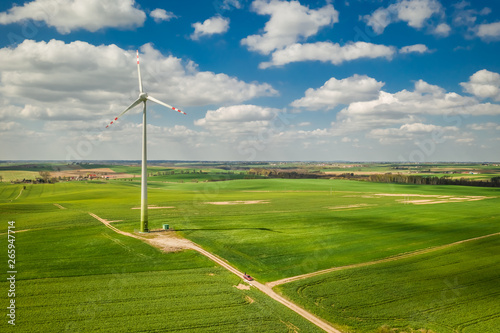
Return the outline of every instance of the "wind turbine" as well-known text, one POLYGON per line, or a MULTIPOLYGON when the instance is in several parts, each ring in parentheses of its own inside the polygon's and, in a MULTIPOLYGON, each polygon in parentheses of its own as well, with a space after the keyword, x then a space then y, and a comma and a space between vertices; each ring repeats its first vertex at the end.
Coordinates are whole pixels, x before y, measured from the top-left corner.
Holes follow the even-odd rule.
POLYGON ((138 49, 137 52, 137 65, 139 88, 140 93, 138 98, 127 108, 105 127, 107 128, 116 121, 123 115, 130 110, 141 103, 143 103, 143 113, 142 144, 141 189, 141 221, 140 232, 149 232, 148 225, 148 215, 147 192, 147 156, 146 111, 146 103, 148 100, 164 106, 185 115, 186 113, 159 100, 149 95, 143 91, 143 88, 141 76, 138 49))

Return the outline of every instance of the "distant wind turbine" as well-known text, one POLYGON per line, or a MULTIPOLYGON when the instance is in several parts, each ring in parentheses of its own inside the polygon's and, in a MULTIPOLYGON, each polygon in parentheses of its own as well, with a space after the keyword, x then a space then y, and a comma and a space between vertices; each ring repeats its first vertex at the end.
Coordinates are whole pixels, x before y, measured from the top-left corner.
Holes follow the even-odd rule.
POLYGON ((149 232, 148 225, 148 215, 147 192, 147 161, 146 118, 146 103, 148 100, 164 106, 180 113, 186 114, 186 113, 159 100, 149 95, 143 91, 143 88, 141 76, 138 49, 137 52, 137 64, 139 88, 140 93, 138 99, 135 101, 112 121, 105 127, 107 128, 128 111, 143 102, 143 109, 142 148, 141 193, 141 221, 140 232, 149 232))

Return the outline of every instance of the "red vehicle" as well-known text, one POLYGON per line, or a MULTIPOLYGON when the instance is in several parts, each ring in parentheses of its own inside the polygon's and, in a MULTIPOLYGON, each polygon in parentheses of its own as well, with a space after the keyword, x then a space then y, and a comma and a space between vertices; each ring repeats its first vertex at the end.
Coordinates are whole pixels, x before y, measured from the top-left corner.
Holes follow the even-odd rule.
POLYGON ((254 279, 249 275, 245 273, 243 276, 244 278, 245 279, 249 281, 253 281, 254 279))

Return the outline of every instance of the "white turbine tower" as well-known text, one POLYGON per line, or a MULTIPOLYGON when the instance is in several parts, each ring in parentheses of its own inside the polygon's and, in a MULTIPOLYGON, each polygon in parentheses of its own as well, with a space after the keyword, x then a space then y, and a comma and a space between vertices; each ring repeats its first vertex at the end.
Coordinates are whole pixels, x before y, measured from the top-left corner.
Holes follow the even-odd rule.
POLYGON ((107 128, 128 111, 143 102, 143 114, 142 158, 141 193, 141 223, 140 232, 149 232, 148 225, 148 215, 147 192, 147 150, 146 119, 146 104, 147 100, 157 103, 180 113, 187 114, 182 111, 165 103, 160 101, 144 92, 142 83, 139 60, 139 53, 137 49, 137 64, 139 88, 140 93, 138 99, 133 102, 132 104, 116 117, 105 127, 107 128))

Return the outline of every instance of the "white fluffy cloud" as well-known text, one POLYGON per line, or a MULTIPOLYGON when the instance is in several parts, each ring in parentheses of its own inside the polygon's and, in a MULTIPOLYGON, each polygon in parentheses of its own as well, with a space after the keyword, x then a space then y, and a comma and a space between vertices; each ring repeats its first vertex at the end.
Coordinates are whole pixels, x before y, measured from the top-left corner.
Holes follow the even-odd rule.
POLYGON ((352 103, 338 113, 335 127, 351 131, 359 131, 373 129, 383 129, 389 125, 400 125, 424 122, 426 116, 441 116, 444 120, 454 124, 462 121, 469 116, 489 115, 494 116, 500 115, 500 104, 480 103, 476 98, 463 96, 452 92, 447 92, 442 88, 420 80, 415 83, 414 91, 403 90, 393 94, 381 91, 377 99, 352 103))
POLYGON ((469 82, 460 83, 464 90, 469 93, 481 98, 490 98, 497 102, 500 101, 500 74, 483 69, 479 71, 474 74, 469 78, 469 82))
POLYGON ((275 51, 270 62, 264 62, 259 65, 260 68, 266 68, 274 66, 280 66, 295 62, 306 61, 315 61, 330 62, 336 66, 346 61, 350 61, 362 58, 381 58, 391 59, 396 51, 395 47, 362 42, 349 43, 342 46, 337 43, 325 42, 314 43, 300 44, 298 43, 290 45, 283 49, 275 51))
POLYGON ((307 38, 317 34, 320 29, 327 26, 331 26, 338 21, 339 14, 330 3, 318 9, 311 9, 307 6, 303 6, 297 1, 265 0, 255 0, 252 4, 252 9, 260 15, 270 15, 270 19, 265 25, 263 33, 249 36, 241 40, 241 44, 246 46, 249 50, 258 52, 265 55, 271 54, 270 61, 260 63, 259 68, 264 69, 276 66, 282 66, 293 62, 312 61, 330 62, 336 66, 344 62, 362 58, 384 58, 391 59, 396 52, 395 47, 362 42, 349 42, 344 45, 328 41, 312 43, 303 43, 307 38))
POLYGON ((152 11, 151 11, 150 15, 154 20, 157 23, 164 21, 168 21, 173 18, 176 18, 176 14, 175 16, 174 13, 167 11, 163 9, 158 8, 152 11))
POLYGON ((292 106, 306 108, 310 110, 321 110, 319 109, 330 110, 340 104, 349 104, 353 102, 373 100, 377 98, 381 88, 385 84, 365 75, 356 75, 339 80, 333 77, 326 81, 324 85, 317 89, 311 88, 307 89, 303 98, 296 100, 291 103, 292 106))
POLYGON ((0 24, 7 24, 19 22, 28 19, 45 22, 48 26, 55 27, 58 32, 65 34, 69 33, 74 30, 83 29, 94 32, 100 29, 109 27, 120 28, 130 28, 142 26, 146 18, 146 14, 141 10, 136 8, 134 0, 109 0, 105 1, 95 0, 35 0, 20 6, 14 6, 6 12, 0 13, 0 24))
POLYGON ((443 37, 447 37, 450 33, 451 32, 451 28, 448 24, 444 23, 440 23, 442 24, 437 25, 433 31, 432 33, 435 35, 443 37))
POLYGON ((430 124, 416 123, 411 123, 409 124, 405 124, 398 128, 372 129, 367 135, 368 138, 378 139, 380 143, 385 144, 402 143, 405 141, 417 141, 423 138, 428 138, 430 133, 440 133, 440 137, 458 132, 460 130, 455 126, 442 126, 430 124))
MULTIPOLYGON (((0 70, 2 74, 0 84, 0 93, 4 99, 11 102, 16 107, 0 108, 0 117, 42 118, 76 120, 113 115, 128 105, 138 94, 135 52, 124 50, 114 45, 95 46, 84 42, 78 41, 66 44, 62 41, 39 42, 28 40, 14 48, 0 48, 0 70)), ((179 108, 224 103, 238 103, 255 97, 273 95, 277 93, 269 84, 247 83, 225 74, 199 71, 193 62, 187 62, 173 56, 165 56, 148 43, 141 47, 141 67, 144 86, 153 96, 179 108)))
POLYGON ((477 36, 481 38, 486 40, 495 39, 499 39, 500 37, 500 22, 494 22, 496 23, 482 24, 478 25, 477 30, 477 36))
POLYGON ((214 34, 218 34, 225 33, 229 28, 229 19, 220 16, 216 16, 208 19, 206 19, 203 23, 197 22, 191 25, 195 30, 191 36, 192 39, 195 40, 199 39, 202 36, 210 36, 214 34))
POLYGON ((262 54, 268 54, 277 49, 280 49, 289 45, 316 34, 320 28, 331 25, 338 22, 338 13, 331 4, 325 6, 314 10, 302 5, 297 1, 263 0, 255 0, 252 4, 252 9, 260 15, 270 15, 271 17, 265 26, 263 34, 250 35, 242 40, 241 44, 247 46, 249 50, 258 52, 262 54))
POLYGON ((202 127, 210 131, 213 135, 226 137, 229 140, 235 140, 237 136, 244 134, 245 135, 256 134, 269 127, 273 121, 281 111, 281 109, 269 108, 253 105, 233 105, 231 106, 218 108, 217 110, 211 110, 207 111, 205 117, 195 121, 194 124, 202 127))
POLYGON ((398 1, 386 8, 382 7, 374 11, 371 15, 367 15, 363 17, 367 24, 371 27, 376 34, 381 34, 389 24, 400 21, 404 21, 411 27, 418 29, 422 28, 425 22, 434 15, 441 14, 443 10, 441 5, 438 0, 398 0, 398 1))
POLYGON ((409 53, 424 53, 429 52, 429 50, 426 45, 422 44, 416 44, 414 45, 406 46, 401 48, 399 52, 404 54, 409 53))

